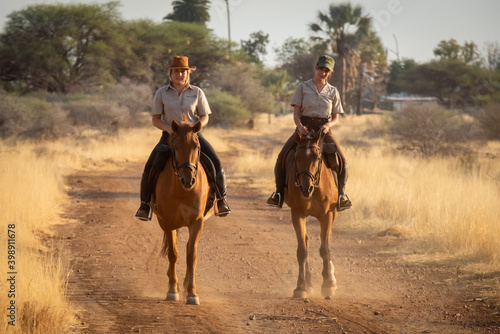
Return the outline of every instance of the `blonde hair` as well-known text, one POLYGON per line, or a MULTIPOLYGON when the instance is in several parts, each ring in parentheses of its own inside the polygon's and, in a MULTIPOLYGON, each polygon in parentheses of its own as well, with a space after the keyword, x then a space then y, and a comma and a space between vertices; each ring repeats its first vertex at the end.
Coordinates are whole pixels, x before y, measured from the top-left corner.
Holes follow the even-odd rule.
MULTIPOLYGON (((190 79, 190 75, 192 71, 190 68, 186 69, 187 73, 188 71, 186 78, 186 83, 188 83, 189 85, 190 79)), ((172 81, 172 72, 176 69, 171 69, 167 72, 169 73, 169 79, 171 83, 172 81)))

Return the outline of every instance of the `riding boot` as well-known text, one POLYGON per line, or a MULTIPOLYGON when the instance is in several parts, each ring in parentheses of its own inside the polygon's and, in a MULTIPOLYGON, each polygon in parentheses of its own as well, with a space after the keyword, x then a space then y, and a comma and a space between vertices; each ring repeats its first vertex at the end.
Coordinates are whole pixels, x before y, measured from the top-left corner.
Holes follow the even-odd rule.
POLYGON ((284 200, 285 176, 285 172, 281 166, 281 162, 277 162, 275 168, 276 190, 267 200, 267 204, 274 207, 282 208, 284 200))
POLYGON ((217 195, 218 198, 216 204, 217 210, 215 214, 216 216, 223 217, 227 216, 231 211, 225 199, 227 194, 226 181, 224 170, 222 169, 217 173, 216 178, 216 186, 218 194, 217 195))
POLYGON ((338 177, 338 192, 339 196, 338 201, 338 211, 341 211, 352 208, 352 203, 349 198, 345 192, 346 185, 348 176, 347 167, 346 165, 338 177))
POLYGON ((151 198, 151 190, 148 173, 143 173, 141 178, 140 191, 141 204, 135 216, 138 220, 147 221, 151 220, 152 216, 151 208, 150 204, 151 198))

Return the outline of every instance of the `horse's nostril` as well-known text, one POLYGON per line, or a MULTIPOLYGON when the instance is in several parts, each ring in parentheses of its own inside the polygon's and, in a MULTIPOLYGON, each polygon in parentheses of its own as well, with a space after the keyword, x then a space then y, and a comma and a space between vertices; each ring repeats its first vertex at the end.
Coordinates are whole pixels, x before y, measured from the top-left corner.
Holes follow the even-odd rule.
POLYGON ((311 186, 308 188, 308 193, 311 194, 313 192, 314 188, 315 187, 311 186))

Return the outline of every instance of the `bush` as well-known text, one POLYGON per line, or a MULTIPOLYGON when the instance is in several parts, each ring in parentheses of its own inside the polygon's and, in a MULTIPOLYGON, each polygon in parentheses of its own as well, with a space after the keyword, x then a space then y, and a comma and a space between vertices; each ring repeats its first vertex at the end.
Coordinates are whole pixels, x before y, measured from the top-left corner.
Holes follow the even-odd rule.
POLYGON ((0 90, 0 98, 3 102, 0 106, 0 138, 17 137, 43 140, 48 139, 55 139, 83 129, 90 128, 109 134, 115 134, 120 127, 127 127, 141 126, 145 119, 138 116, 143 112, 150 109, 152 98, 151 88, 143 84, 134 84, 127 80, 122 80, 122 83, 102 88, 99 93, 91 94, 71 94, 65 95, 51 94, 41 91, 32 93, 28 96, 19 96, 0 90), (77 130, 71 127, 79 127, 77 130))
POLYGON ((240 125, 252 118, 252 113, 247 109, 245 107, 240 98, 223 91, 219 88, 216 87, 210 88, 204 90, 211 108, 212 112, 210 116, 210 124, 216 124, 225 126, 240 125))
POLYGON ((448 109, 438 106, 416 105, 410 105, 402 111, 392 113, 392 120, 389 126, 392 137, 397 141, 403 144, 403 148, 410 150, 416 150, 425 156, 431 156, 443 151, 447 144, 463 140, 467 133, 464 129, 464 123, 462 117, 457 111, 448 109))
POLYGON ((500 103, 495 103, 497 104, 492 104, 483 109, 482 111, 477 114, 476 118, 479 124, 479 126, 484 132, 488 139, 500 140, 500 103))
POLYGON ((102 132, 115 133, 118 131, 119 126, 130 124, 130 116, 126 109, 126 108, 118 106, 117 103, 113 102, 91 101, 83 100, 81 101, 73 101, 64 104, 64 109, 68 111, 68 118, 70 121, 72 126, 83 128, 91 128, 99 130, 102 132))
POLYGON ((19 97, 0 91, 0 97, 3 102, 0 106, 0 137, 5 138, 17 136, 24 138, 37 139, 55 139, 65 134, 69 131, 67 127, 66 116, 59 106, 36 97, 29 96, 19 97))
POLYGON ((274 99, 271 93, 266 88, 261 85, 260 80, 256 79, 257 75, 255 66, 239 63, 234 64, 218 65, 215 69, 212 76, 208 81, 210 87, 218 87, 223 91, 228 93, 234 96, 238 96, 245 108, 254 114, 259 113, 272 113, 274 106, 274 99))

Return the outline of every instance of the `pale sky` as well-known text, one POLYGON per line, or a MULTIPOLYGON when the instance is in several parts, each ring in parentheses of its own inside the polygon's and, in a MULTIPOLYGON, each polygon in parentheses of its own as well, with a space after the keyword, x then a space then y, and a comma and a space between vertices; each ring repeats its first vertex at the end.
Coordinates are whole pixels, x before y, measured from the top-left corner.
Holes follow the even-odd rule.
MULTIPOLYGON (((418 62, 425 62, 434 58, 433 50, 441 40, 456 39, 459 44, 472 40, 483 51, 486 42, 500 42, 500 0, 352 0, 352 5, 362 5, 365 14, 372 16, 376 30, 384 45, 389 51, 389 60, 395 60, 397 50, 400 58, 412 58, 418 62)), ((316 0, 229 0, 231 28, 231 40, 238 43, 242 40, 248 40, 251 33, 261 30, 269 35, 270 42, 267 48, 268 54, 265 58, 265 65, 270 66, 275 65, 274 48, 280 47, 285 40, 290 37, 307 39, 310 35, 309 24, 317 21, 318 11, 326 12, 330 3, 338 4, 347 1, 316 0)), ((148 19, 161 23, 163 17, 172 11, 172 1, 164 0, 121 0, 120 12, 125 20, 148 19)), ((107 3, 107 0, 84 1, 80 0, 60 0, 56 1, 42 0, 2 0, 0 7, 0 26, 3 31, 7 19, 7 15, 16 10, 20 10, 31 4, 50 3, 107 3)), ((210 19, 207 25, 217 36, 227 39, 228 35, 226 4, 225 0, 211 0, 210 19)))

